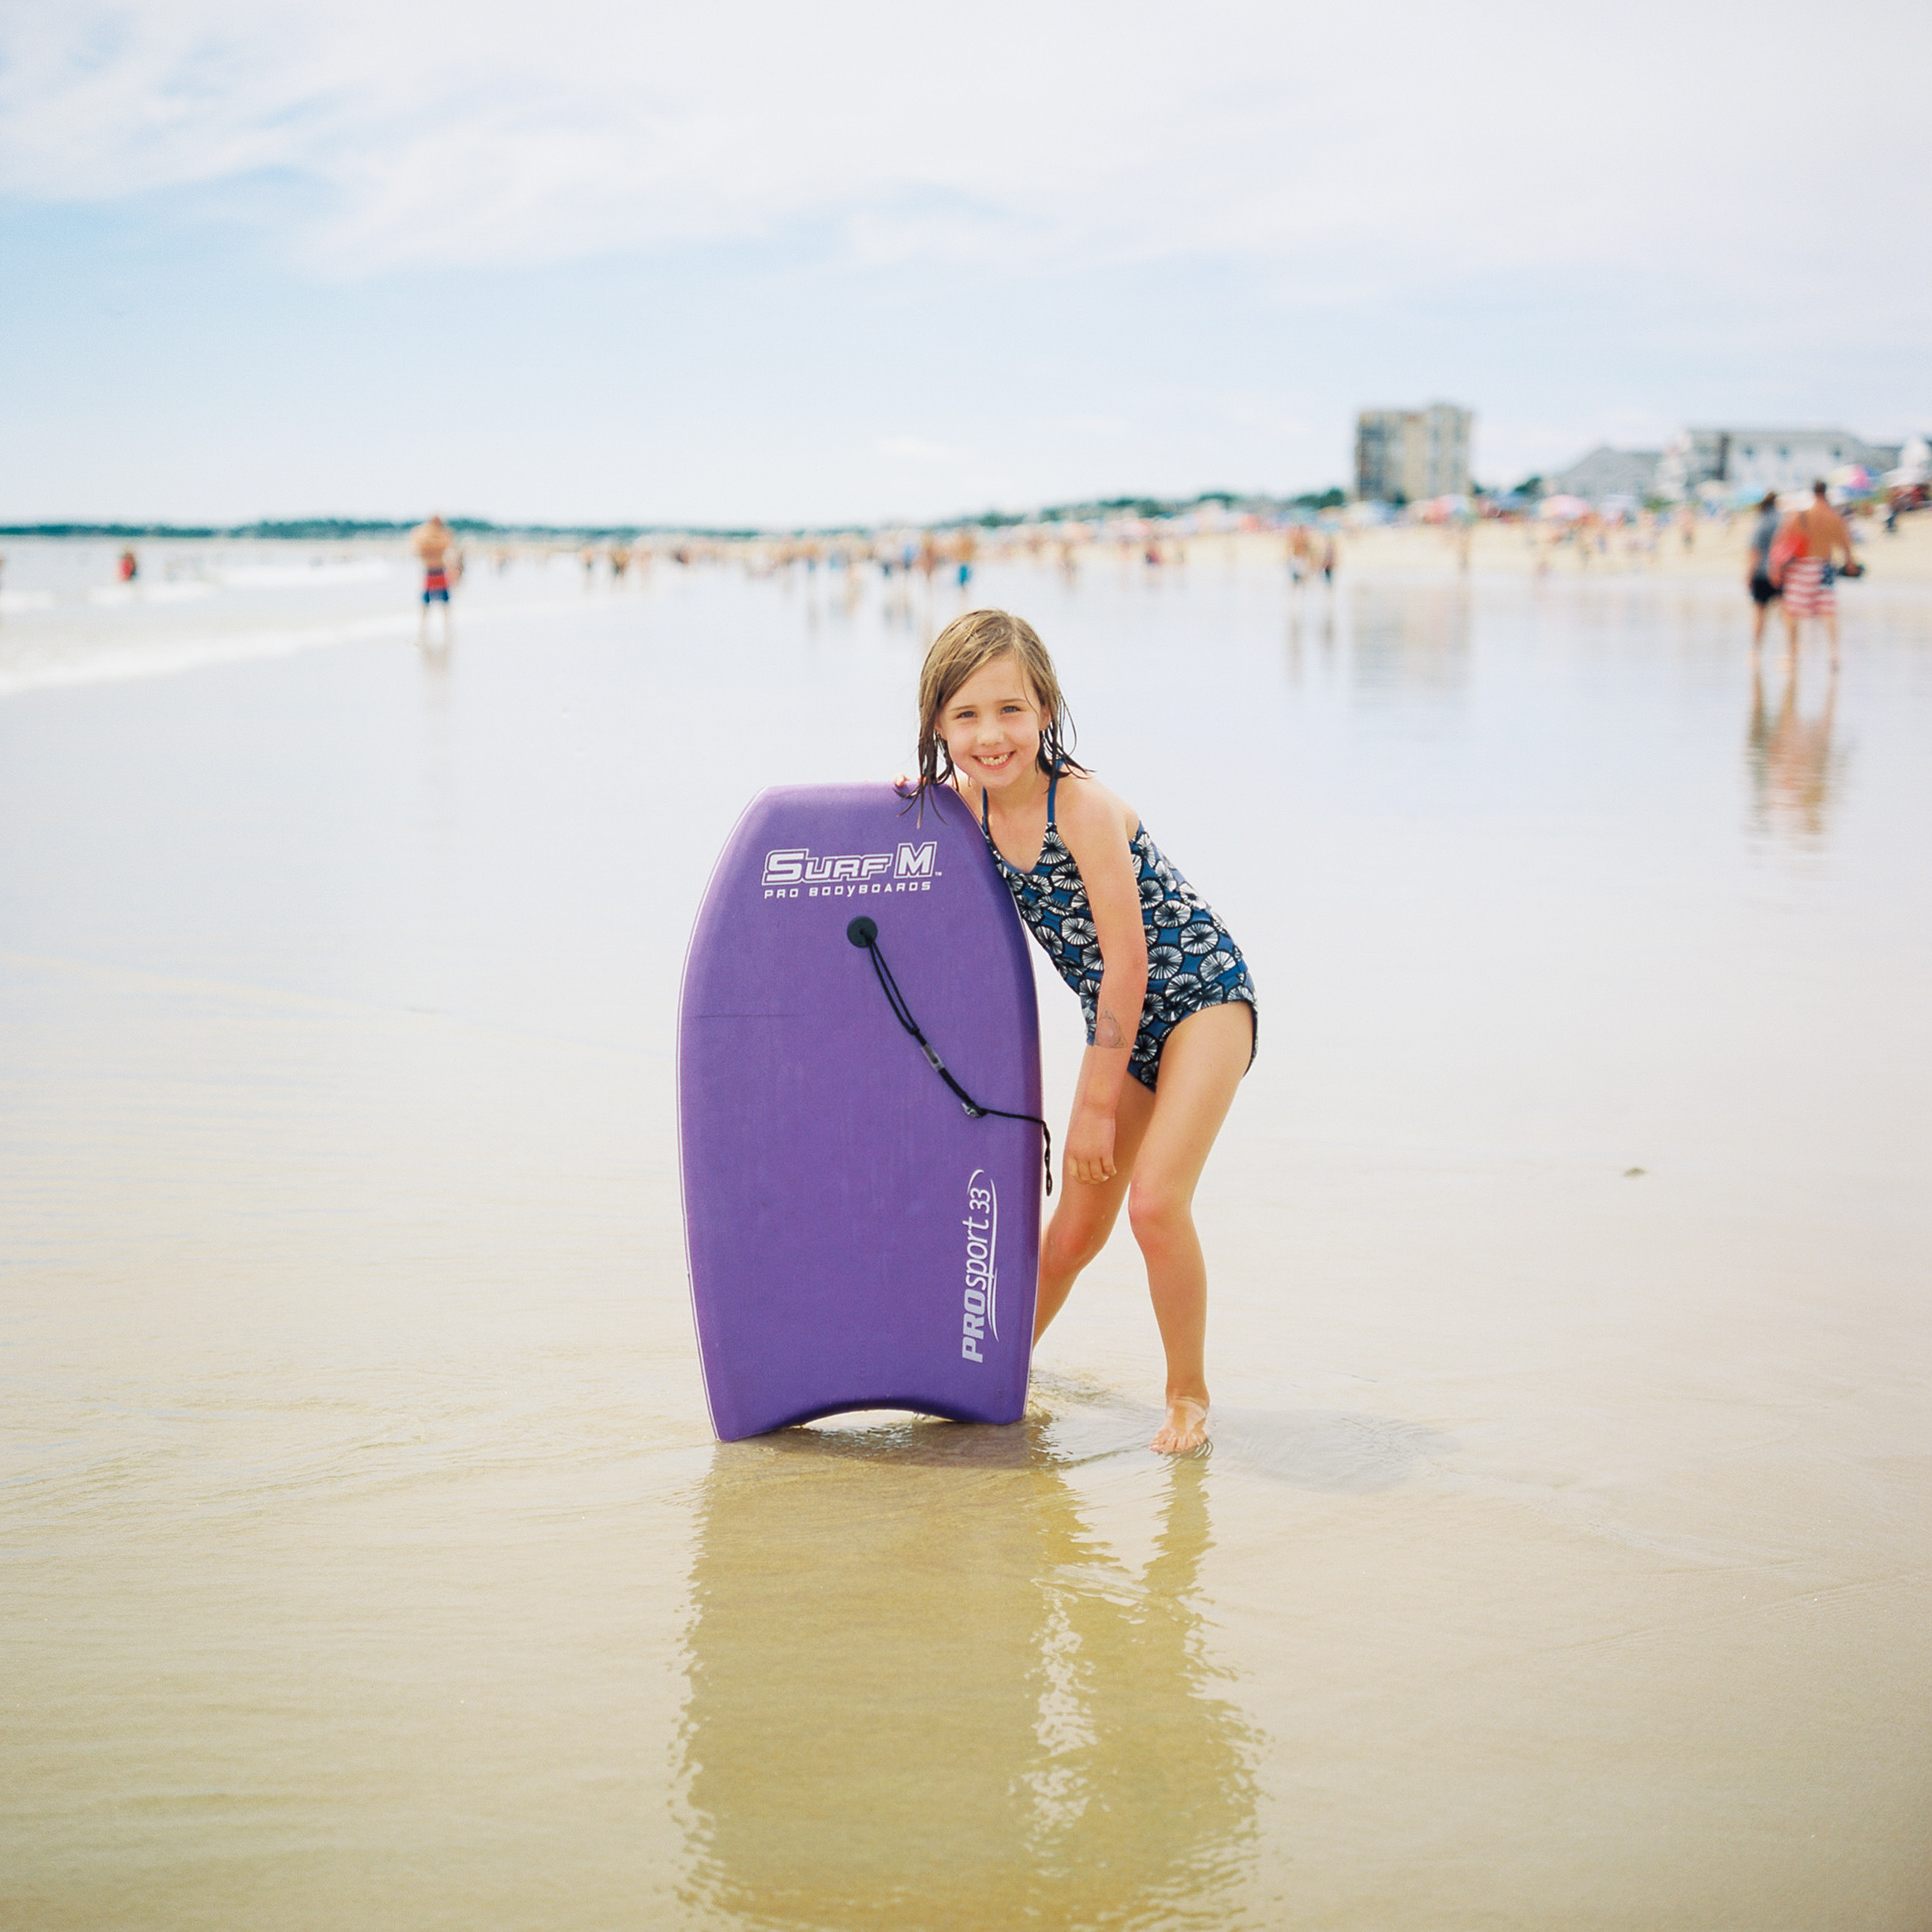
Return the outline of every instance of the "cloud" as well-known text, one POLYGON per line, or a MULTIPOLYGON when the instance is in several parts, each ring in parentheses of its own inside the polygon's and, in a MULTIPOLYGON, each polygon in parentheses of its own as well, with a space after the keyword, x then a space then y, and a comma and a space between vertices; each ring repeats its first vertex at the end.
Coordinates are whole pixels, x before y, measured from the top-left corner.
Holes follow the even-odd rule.
POLYGON ((1713 6, 1570 0, 1383 0, 1373 8, 1233 0, 1188 15, 1141 0, 939 7, 927 0, 714 1, 705 7, 357 0, 307 9, 234 0, 0 0, 0 216, 27 206, 7 320, 40 376, 12 466, 28 497, 132 505, 138 485, 166 514, 248 515, 402 488, 520 513, 794 517, 1197 487, 1327 484, 1346 466, 1353 408, 1446 394, 1477 406, 1479 473, 1520 476, 1608 439, 1651 443, 1681 418, 1734 415, 1846 420, 1874 433, 1920 420, 1932 288, 1910 161, 1932 9, 1875 0, 1823 35, 1793 0, 1713 6), (382 386, 402 365, 490 407, 440 412, 427 438, 382 386), (237 358, 288 387, 286 473, 264 458, 257 387, 236 385, 237 358), (490 283, 420 303, 398 277, 445 269, 488 271, 490 283), (124 398, 175 397, 209 429, 190 440, 124 398), (102 355, 150 370, 100 402, 102 355), (131 304, 136 318, 110 342, 95 325, 131 304), (90 207, 113 220, 45 219, 90 207), (326 483, 315 451, 342 449, 326 483))
POLYGON ((898 436, 877 440, 873 446, 876 452, 889 458, 918 463, 949 463, 958 460, 960 452, 948 446, 913 436, 898 436))
POLYGON ((1235 1, 1191 17, 1131 0, 1110 5, 743 4, 668 10, 555 0, 539 9, 346 0, 331 9, 264 9, 250 0, 72 0, 64 7, 19 8, 0 31, 0 193, 40 202, 96 201, 283 180, 303 190, 278 205, 286 244, 312 274, 341 278, 439 264, 495 265, 809 236, 837 263, 860 271, 914 261, 1013 276, 1173 259, 1265 263, 1283 303, 1358 303, 1472 274, 1578 264, 1726 289, 1804 278, 1806 248, 1829 252, 1818 298, 1878 303, 1899 329, 1923 323, 1927 274, 1902 245, 1916 221, 1905 169, 1875 169, 1856 193, 1808 155, 1910 122, 1932 16, 1881 0, 1801 60, 1790 49, 1817 36, 1790 0, 1742 9, 1509 1, 1478 9, 1406 0, 1349 10, 1235 1), (1766 145, 1788 128, 1787 160, 1767 166, 1766 145))

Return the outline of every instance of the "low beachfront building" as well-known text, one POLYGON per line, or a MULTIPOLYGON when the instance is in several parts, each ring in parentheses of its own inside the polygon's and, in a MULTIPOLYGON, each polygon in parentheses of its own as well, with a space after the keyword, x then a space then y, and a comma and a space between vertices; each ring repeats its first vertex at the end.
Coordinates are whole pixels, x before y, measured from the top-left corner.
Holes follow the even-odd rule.
POLYGON ((1355 455, 1355 495, 1358 500, 1406 504, 1470 493, 1470 454, 1474 412, 1451 403, 1436 402, 1417 410, 1369 409, 1358 413, 1355 455))
POLYGON ((1594 504, 1613 496, 1627 496, 1641 501, 1657 494, 1658 468, 1663 452, 1654 450, 1619 450, 1601 445, 1560 472, 1543 480, 1545 494, 1572 495, 1594 504))
POLYGON ((1682 432, 1665 453, 1658 473, 1661 493, 1673 496, 1690 495, 1708 483, 1721 485, 1727 493, 1737 495, 1801 490, 1845 466, 1860 465, 1875 476, 1897 466, 1900 446, 1869 443, 1847 430, 1828 428, 1691 428, 1682 432))

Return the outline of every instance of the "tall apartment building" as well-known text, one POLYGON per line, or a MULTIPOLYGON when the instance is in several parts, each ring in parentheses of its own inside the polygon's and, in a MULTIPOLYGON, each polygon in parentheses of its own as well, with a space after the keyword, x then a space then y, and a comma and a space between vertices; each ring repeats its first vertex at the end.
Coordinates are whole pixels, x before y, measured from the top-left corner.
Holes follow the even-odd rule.
POLYGON ((1417 410, 1364 410, 1358 413, 1355 456, 1356 494, 1358 499, 1409 503, 1469 491, 1472 411, 1441 402, 1417 410))

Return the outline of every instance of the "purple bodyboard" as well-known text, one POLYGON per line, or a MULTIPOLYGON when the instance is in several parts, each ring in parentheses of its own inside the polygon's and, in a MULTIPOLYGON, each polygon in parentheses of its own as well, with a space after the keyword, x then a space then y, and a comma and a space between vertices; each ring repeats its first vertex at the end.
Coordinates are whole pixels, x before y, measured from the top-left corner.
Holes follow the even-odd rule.
POLYGON ((977 1103, 1025 1115, 1042 1111, 1037 1008, 1031 962, 1017 913, 967 806, 951 793, 910 805, 890 784, 773 788, 752 801, 727 840, 701 906, 684 969, 679 1025, 679 1144, 690 1283, 707 1399, 715 1432, 727 1442, 842 1411, 898 1407, 967 1422, 1012 1423, 1024 1412, 1034 1311, 1042 1181, 1041 1128, 1028 1121, 969 1116, 895 1018, 866 952, 846 934, 855 917, 874 919, 880 951, 927 1039, 977 1103))

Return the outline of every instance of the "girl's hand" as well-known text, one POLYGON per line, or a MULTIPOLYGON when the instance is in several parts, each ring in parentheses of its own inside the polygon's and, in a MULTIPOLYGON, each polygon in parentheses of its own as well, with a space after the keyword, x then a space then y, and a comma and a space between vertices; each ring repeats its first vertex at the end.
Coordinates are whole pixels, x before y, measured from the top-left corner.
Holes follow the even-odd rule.
POLYGON ((1077 1181, 1098 1185, 1113 1179, 1116 1171, 1114 1157, 1116 1121, 1112 1114, 1084 1108, 1076 1113, 1070 1127, 1062 1171, 1077 1181))

